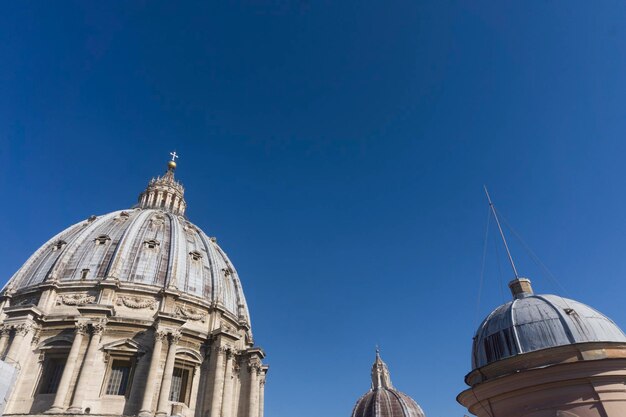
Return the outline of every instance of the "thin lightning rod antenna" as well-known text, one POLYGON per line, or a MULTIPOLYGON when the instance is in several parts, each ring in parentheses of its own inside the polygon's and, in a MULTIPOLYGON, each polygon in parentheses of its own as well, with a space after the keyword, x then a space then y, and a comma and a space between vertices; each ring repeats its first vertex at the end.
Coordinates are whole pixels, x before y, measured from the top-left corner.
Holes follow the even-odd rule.
POLYGON ((507 253, 509 261, 513 270, 516 279, 520 277, 518 273, 511 254, 502 228, 493 203, 488 192, 486 185, 484 185, 484 190, 488 200, 490 208, 494 216, 497 225, 507 253))

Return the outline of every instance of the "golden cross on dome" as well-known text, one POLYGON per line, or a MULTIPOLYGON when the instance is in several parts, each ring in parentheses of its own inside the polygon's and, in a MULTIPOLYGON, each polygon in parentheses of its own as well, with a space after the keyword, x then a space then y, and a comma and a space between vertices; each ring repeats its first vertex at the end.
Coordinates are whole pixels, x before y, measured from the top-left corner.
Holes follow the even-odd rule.
POLYGON ((170 154, 172 157, 172 159, 171 160, 175 162, 175 159, 179 158, 179 155, 175 152, 177 151, 172 151, 174 152, 170 152, 170 154))

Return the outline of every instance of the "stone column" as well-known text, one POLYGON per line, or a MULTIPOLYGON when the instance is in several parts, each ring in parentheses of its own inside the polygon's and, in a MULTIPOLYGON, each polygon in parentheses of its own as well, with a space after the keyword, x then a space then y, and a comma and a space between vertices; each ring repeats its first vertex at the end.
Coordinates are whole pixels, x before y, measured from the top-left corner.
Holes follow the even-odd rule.
POLYGON ((191 392, 189 404, 189 409, 195 411, 197 403, 198 393, 200 378, 200 366, 198 365, 194 367, 194 371, 192 379, 191 392))
POLYGON ((259 392, 259 412, 258 417, 263 417, 264 415, 264 396, 265 380, 265 376, 262 376, 260 383, 259 392))
POLYGON ((4 351, 6 350, 6 346, 7 346, 10 335, 10 327, 6 325, 3 325, 0 329, 0 359, 2 359, 4 351))
POLYGON ((258 417, 259 407, 258 403, 259 395, 259 385, 258 378, 260 371, 260 364, 258 360, 252 359, 249 364, 248 367, 250 373, 249 402, 249 417, 258 417))
POLYGON ((8 351, 5 357, 5 361, 9 363, 18 363, 21 351, 20 349, 25 337, 30 331, 33 326, 29 323, 21 323, 15 327, 15 334, 8 351))
POLYGON ((222 346, 216 346, 214 349, 214 354, 216 355, 215 366, 213 374, 213 392, 211 398, 211 409, 209 417, 219 417, 221 408, 224 383, 224 358, 225 348, 222 346))
POLYGON ((75 335, 58 387, 52 407, 46 413, 62 413, 65 408, 65 400, 69 391, 72 377, 78 361, 78 357, 81 347, 83 338, 87 333, 88 329, 86 323, 78 322, 80 323, 76 323, 75 335))
POLYGON ((152 406, 159 368, 161 359, 163 340, 167 337, 167 333, 162 330, 157 330, 154 335, 155 339, 149 370, 146 382, 145 389, 140 412, 139 417, 147 417, 153 415, 152 406))
POLYGON ((170 339, 169 348, 167 356, 159 395, 157 416, 166 416, 170 414, 169 405, 169 397, 175 361, 175 357, 177 344, 181 336, 180 330, 171 334, 169 338, 170 339))
POLYGON ((93 377, 91 369, 98 349, 100 340, 103 333, 106 322, 106 320, 102 320, 91 323, 92 331, 92 335, 83 361, 83 365, 79 377, 77 381, 73 399, 70 408, 66 411, 71 414, 83 413, 82 406, 89 379, 93 377))
POLYGON ((232 411, 233 383, 233 357, 234 355, 232 350, 228 349, 226 352, 226 363, 224 380, 224 386, 222 406, 222 417, 231 417, 232 411))

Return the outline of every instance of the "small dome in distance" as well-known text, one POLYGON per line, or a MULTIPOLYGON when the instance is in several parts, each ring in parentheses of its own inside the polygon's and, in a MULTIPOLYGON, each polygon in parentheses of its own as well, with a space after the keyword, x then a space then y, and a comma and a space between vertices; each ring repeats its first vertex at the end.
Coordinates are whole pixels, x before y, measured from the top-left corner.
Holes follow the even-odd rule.
POLYGON ((412 398, 405 394, 396 390, 391 383, 390 374, 386 364, 382 360, 377 349, 375 362, 372 367, 372 388, 358 400, 353 410, 351 417, 425 417, 425 415, 420 407, 412 398))

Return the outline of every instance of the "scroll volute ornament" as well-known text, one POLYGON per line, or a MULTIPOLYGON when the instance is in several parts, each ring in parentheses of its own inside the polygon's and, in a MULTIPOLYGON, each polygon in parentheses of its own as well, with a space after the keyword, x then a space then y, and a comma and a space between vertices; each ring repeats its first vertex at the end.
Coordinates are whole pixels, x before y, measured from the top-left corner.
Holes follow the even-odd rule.
POLYGON ((75 333, 83 335, 83 336, 88 334, 88 323, 84 322, 77 322, 75 325, 75 333))
POLYGON ((257 358, 251 358, 248 362, 247 366, 250 373, 255 372, 259 374, 261 370, 261 361, 257 358))
POLYGON ((29 323, 22 323, 15 326, 14 327, 14 328, 16 335, 26 336, 29 333, 33 326, 29 323))
POLYGON ((177 331, 173 331, 169 336, 169 340, 171 344, 177 344, 180 340, 182 336, 182 334, 180 330, 175 330, 177 331))
POLYGON ((155 340, 165 341, 166 340, 168 336, 168 332, 164 330, 160 329, 158 330, 156 330, 154 334, 155 340))
POLYGON ((100 319, 91 322, 92 334, 95 335, 100 335, 104 332, 107 321, 106 319, 100 319))

